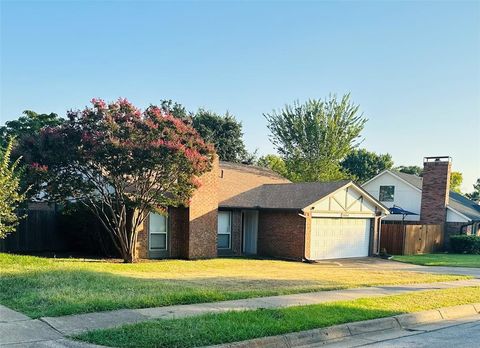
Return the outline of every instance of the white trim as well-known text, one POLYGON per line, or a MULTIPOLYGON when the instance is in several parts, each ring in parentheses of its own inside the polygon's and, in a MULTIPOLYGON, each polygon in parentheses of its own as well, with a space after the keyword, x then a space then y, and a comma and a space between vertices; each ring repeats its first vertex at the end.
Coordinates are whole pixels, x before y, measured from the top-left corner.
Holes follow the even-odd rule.
POLYGON ((217 250, 231 250, 232 248, 232 226, 233 212, 230 210, 219 210, 217 214, 217 250), (221 213, 228 213, 229 215, 229 229, 228 233, 220 233, 218 226, 219 224, 218 217, 221 213), (218 244, 218 235, 227 235, 229 236, 229 240, 228 247, 224 248, 225 247, 219 247, 218 244))
MULTIPOLYGON (((459 215, 469 221, 469 222, 473 220, 472 219, 466 216, 460 212, 451 207, 452 206, 447 205, 447 209, 449 209, 455 213, 459 215)), ((448 222, 447 220, 446 222, 448 222)))
POLYGON ((378 197, 379 202, 395 202, 395 185, 379 185, 379 199, 378 197), (384 200, 380 199, 384 197, 382 197, 382 188, 393 188, 393 192, 392 199, 387 201, 388 200, 384 200))
MULTIPOLYGON (((148 245, 149 251, 154 251, 152 252, 158 251, 162 252, 164 251, 168 251, 168 232, 169 234, 168 227, 168 216, 164 216, 165 220, 165 232, 152 232, 151 227, 151 214, 155 214, 157 213, 151 212, 150 213, 148 223, 149 224, 148 229, 149 234, 148 237, 148 245), (152 248, 151 245, 151 236, 152 234, 157 235, 164 234, 165 236, 165 248, 152 248)), ((158 214, 157 215, 163 216, 164 215, 158 214)))
POLYGON ((408 185, 413 188, 419 192, 422 192, 422 190, 405 180, 400 177, 391 171, 389 170, 384 170, 384 171, 374 177, 363 184, 362 183, 362 187, 373 181, 382 175, 387 173, 391 175, 399 180, 404 183, 408 185))
POLYGON ((374 198, 364 189, 360 186, 359 186, 352 181, 351 181, 340 187, 332 192, 331 192, 327 195, 303 208, 302 211, 306 213, 307 208, 318 204, 318 202, 325 200, 332 196, 339 191, 342 190, 346 189, 353 186, 355 188, 359 191, 363 198, 366 199, 375 206, 379 207, 385 214, 386 215, 390 214, 388 208, 384 207, 382 203, 374 198))
POLYGON ((314 212, 312 213, 311 214, 312 218, 353 218, 357 219, 358 218, 362 219, 369 218, 374 218, 376 214, 360 213, 347 213, 349 212, 341 213, 335 212, 331 213, 325 212, 326 213, 318 212, 319 213, 314 212))

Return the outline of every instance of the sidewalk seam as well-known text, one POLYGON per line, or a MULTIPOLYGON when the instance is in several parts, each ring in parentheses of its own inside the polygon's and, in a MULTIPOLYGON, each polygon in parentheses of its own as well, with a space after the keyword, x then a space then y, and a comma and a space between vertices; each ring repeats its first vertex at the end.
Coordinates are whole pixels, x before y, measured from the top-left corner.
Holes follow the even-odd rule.
POLYGON ((65 333, 64 333, 56 328, 57 327, 52 326, 51 324, 44 320, 43 321, 43 317, 36 319, 45 324, 56 332, 60 334, 63 337, 65 337, 65 333))

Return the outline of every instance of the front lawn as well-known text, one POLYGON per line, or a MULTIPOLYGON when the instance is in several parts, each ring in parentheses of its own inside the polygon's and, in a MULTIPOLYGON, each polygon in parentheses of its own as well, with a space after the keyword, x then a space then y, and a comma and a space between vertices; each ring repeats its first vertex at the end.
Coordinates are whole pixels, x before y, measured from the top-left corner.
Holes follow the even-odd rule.
POLYGON ((330 264, 319 265, 285 261, 232 258, 192 261, 172 260, 143 262, 136 264, 126 264, 110 261, 75 259, 54 259, 6 254, 0 254, 0 303, 35 318, 42 316, 54 316, 128 308, 140 308, 206 302, 255 297, 378 285, 422 283, 462 279, 468 277, 400 271, 391 271, 356 269, 330 264))
POLYGON ((410 255, 394 256, 393 259, 397 261, 421 265, 430 266, 444 266, 463 267, 467 267, 476 268, 480 267, 480 255, 464 254, 425 254, 421 255, 410 255))
POLYGON ((195 347, 239 341, 255 338, 295 332, 350 322, 372 319, 437 308, 478 302, 480 297, 480 287, 471 287, 443 290, 425 291, 416 293, 363 299, 280 309, 269 309, 206 315, 181 319, 169 320, 158 320, 120 327, 114 329, 93 331, 75 337, 91 343, 116 347, 141 347, 145 348, 176 347, 195 347))

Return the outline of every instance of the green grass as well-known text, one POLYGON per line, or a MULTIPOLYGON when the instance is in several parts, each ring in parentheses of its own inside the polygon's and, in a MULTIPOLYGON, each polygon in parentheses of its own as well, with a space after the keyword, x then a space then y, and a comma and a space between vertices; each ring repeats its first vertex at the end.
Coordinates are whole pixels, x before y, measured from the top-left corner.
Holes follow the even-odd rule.
POLYGON ((136 264, 124 264, 117 261, 70 259, 54 259, 6 254, 0 254, 0 303, 35 318, 42 316, 56 316, 128 308, 141 308, 193 303, 210 302, 234 299, 369 286, 418 283, 464 279, 468 277, 398 271, 347 268, 337 264, 311 264, 271 260, 237 259, 233 258, 192 261, 172 260, 143 262, 136 264))
POLYGON ((362 299, 324 304, 285 308, 213 314, 174 320, 159 320, 124 326, 119 328, 89 332, 74 337, 81 340, 102 345, 118 347, 141 347, 145 348, 154 347, 193 347, 233 342, 318 328, 344 323, 372 319, 449 306, 479 302, 480 296, 480 287, 472 287, 442 290, 426 291, 409 294, 362 299))
POLYGON ((442 266, 465 267, 476 268, 480 267, 480 255, 462 254, 425 254, 421 255, 414 255, 394 256, 394 260, 402 262, 428 266, 442 266))

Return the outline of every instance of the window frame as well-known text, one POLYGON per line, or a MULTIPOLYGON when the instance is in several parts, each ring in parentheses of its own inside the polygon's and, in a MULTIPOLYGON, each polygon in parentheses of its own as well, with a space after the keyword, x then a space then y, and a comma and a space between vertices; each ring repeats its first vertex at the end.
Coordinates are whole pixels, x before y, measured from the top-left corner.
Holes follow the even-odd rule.
POLYGON ((221 210, 223 211, 218 211, 217 222, 217 249, 220 250, 230 250, 232 247, 232 224, 233 212, 228 210, 221 210), (228 233, 221 233, 219 227, 219 220, 220 214, 228 214, 229 218, 229 229, 228 233), (227 235, 229 236, 228 241, 228 247, 219 247, 218 238, 221 235, 227 235))
POLYGON ((380 185, 379 190, 379 201, 382 202, 394 202, 395 198, 395 185, 380 185), (381 190, 386 188, 392 188, 391 199, 386 200, 381 198, 386 198, 383 196, 385 196, 381 190))
POLYGON ((148 245, 149 251, 154 251, 152 252, 158 251, 162 252, 163 251, 168 251, 168 235, 169 231, 168 224, 168 216, 160 215, 162 214, 158 214, 156 215, 163 216, 165 220, 165 232, 152 232, 151 223, 151 218, 152 214, 157 214, 152 212, 151 212, 149 216, 149 223, 148 221, 149 226, 148 245), (151 236, 152 234, 157 235, 164 234, 165 236, 165 248, 152 248, 151 240, 151 236))

